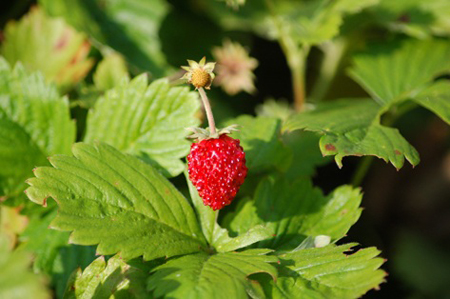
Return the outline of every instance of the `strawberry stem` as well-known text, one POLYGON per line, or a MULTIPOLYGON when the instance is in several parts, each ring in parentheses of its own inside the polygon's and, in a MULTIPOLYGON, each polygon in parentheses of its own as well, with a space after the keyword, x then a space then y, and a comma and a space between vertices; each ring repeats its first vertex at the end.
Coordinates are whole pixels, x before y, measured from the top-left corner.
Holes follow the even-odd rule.
POLYGON ((216 134, 216 128, 214 119, 209 101, 205 91, 203 87, 200 87, 198 90, 203 103, 204 108, 206 113, 209 125, 211 136, 215 136, 216 134))

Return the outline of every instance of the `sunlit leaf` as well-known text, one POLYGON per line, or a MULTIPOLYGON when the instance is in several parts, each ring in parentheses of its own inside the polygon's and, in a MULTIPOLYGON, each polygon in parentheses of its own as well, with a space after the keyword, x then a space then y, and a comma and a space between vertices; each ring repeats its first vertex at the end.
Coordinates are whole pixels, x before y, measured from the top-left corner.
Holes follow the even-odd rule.
POLYGON ((46 83, 42 75, 38 73, 27 73, 21 65, 16 65, 13 70, 4 59, 0 59, 0 195, 11 195, 24 190, 24 180, 31 175, 31 170, 35 167, 41 165, 47 165, 46 156, 54 154, 70 153, 70 147, 75 138, 75 123, 70 119, 69 108, 67 98, 60 97, 55 87, 46 83))
POLYGON ((102 256, 93 261, 84 271, 78 270, 67 287, 64 298, 145 298, 149 296, 146 290, 146 280, 147 274, 137 268, 131 266, 124 262, 117 254, 106 262, 104 257, 102 256))
POLYGON ((129 79, 129 76, 125 60, 123 58, 120 54, 112 53, 104 58, 98 65, 95 72, 93 76, 94 83, 97 89, 104 91, 111 89, 120 84, 121 80, 125 78, 129 79))
POLYGON ((33 253, 35 257, 33 261, 33 268, 35 273, 41 273, 45 274, 51 279, 51 283, 58 297, 62 297, 69 277, 76 268, 81 267, 86 267, 95 257, 95 248, 88 246, 80 246, 69 244, 69 232, 58 231, 49 228, 50 222, 56 217, 56 209, 52 208, 47 214, 42 217, 33 217, 24 233, 20 234, 20 248, 33 253))
POLYGON ((212 255, 202 253, 194 254, 172 259, 163 265, 158 267, 155 272, 150 278, 148 284, 149 289, 154 291, 154 294, 157 298, 163 296, 173 298, 246 298, 247 290, 252 289, 251 283, 247 277, 251 274, 256 273, 268 273, 274 280, 277 275, 276 269, 269 263, 275 263, 278 259, 274 256, 266 255, 271 251, 266 249, 253 250, 240 252, 220 253, 212 255))
POLYGON ((124 79, 119 85, 105 93, 96 103, 94 107, 88 114, 87 131, 84 140, 89 143, 98 140, 109 144, 122 151, 132 154, 161 169, 166 176, 174 176, 180 174, 184 169, 184 165, 180 159, 188 154, 190 142, 186 140, 186 128, 196 126, 200 121, 194 116, 199 107, 198 95, 189 91, 188 87, 171 87, 167 81, 163 79, 154 82, 148 86, 146 75, 140 75, 129 82, 124 79))
POLYGON ((382 258, 377 257, 380 252, 376 249, 372 247, 352 252, 351 248, 358 244, 348 244, 339 246, 330 245, 322 248, 317 248, 305 249, 279 256, 281 260, 280 275, 276 282, 269 281, 263 285, 270 298, 358 298, 371 289, 376 288, 383 282, 386 273, 378 268, 385 262, 382 258))
POLYGON ((294 181, 289 181, 281 177, 264 179, 259 185, 253 200, 248 199, 241 202, 234 214, 227 215, 225 221, 230 230, 242 234, 256 225, 261 225, 267 228, 272 235, 271 239, 258 243, 260 247, 274 248, 286 250, 293 249, 305 239, 310 236, 327 235, 334 241, 343 237, 349 229, 358 219, 361 213, 359 206, 362 198, 359 190, 346 186, 339 187, 328 196, 324 196, 320 190, 312 186, 310 181, 303 179, 298 179, 294 181))
POLYGON ((51 228, 68 231, 73 231, 69 241, 74 244, 87 245, 99 244, 96 251, 100 254, 114 254, 119 252, 123 258, 132 258, 143 255, 146 260, 162 257, 197 252, 205 243, 193 210, 175 187, 152 167, 136 158, 121 153, 108 145, 102 144, 94 146, 80 143, 73 146, 72 150, 74 157, 60 155, 51 157, 50 162, 54 167, 40 167, 35 170, 36 177, 28 180, 29 187, 26 191, 29 198, 36 203, 45 204, 48 197, 55 198, 59 207, 58 214, 51 224, 51 228))
MULTIPOLYGON (((187 181, 189 190, 194 207, 201 225, 202 230, 206 240, 211 245, 219 252, 226 252, 236 250, 250 245, 270 237, 272 232, 260 225, 251 228, 237 237, 231 238, 227 229, 223 228, 217 223, 217 219, 219 211, 212 210, 209 206, 205 206, 197 191, 188 178, 187 181)), ((187 173, 184 174, 188 177, 187 173)))

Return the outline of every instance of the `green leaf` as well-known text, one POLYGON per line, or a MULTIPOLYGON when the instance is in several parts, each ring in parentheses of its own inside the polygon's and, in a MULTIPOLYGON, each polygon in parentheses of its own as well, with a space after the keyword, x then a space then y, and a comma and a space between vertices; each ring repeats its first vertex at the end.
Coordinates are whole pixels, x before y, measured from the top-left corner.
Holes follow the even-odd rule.
POLYGON ((362 197, 359 189, 355 189, 349 186, 342 186, 333 191, 330 195, 324 196, 319 188, 314 188, 309 180, 303 179, 288 181, 282 176, 277 177, 269 177, 261 181, 256 191, 254 200, 248 199, 240 203, 235 214, 228 214, 225 222, 231 230, 240 234, 245 232, 256 225, 262 225, 271 231, 272 238, 257 244, 261 247, 289 250, 293 249, 309 236, 314 237, 320 235, 330 236, 333 242, 343 237, 349 229, 358 219, 361 213, 360 205, 362 197))
POLYGON ((89 265, 96 257, 95 252, 95 247, 91 246, 81 246, 70 244, 72 245, 61 247, 59 249, 56 258, 53 263, 52 276, 55 292, 58 298, 62 298, 66 287, 70 280, 73 271, 79 268, 83 269, 89 265))
POLYGON ((444 120, 448 121, 447 106, 445 99, 445 84, 430 87, 426 89, 436 77, 450 71, 450 62, 447 58, 450 48, 448 43, 439 40, 417 41, 406 40, 399 43, 393 43, 372 48, 368 53, 357 55, 354 61, 354 66, 350 71, 350 75, 365 88, 380 105, 364 100, 354 101, 344 100, 318 105, 316 109, 291 116, 284 125, 284 130, 292 130, 303 129, 318 132, 324 135, 320 140, 320 148, 323 155, 335 155, 335 162, 342 168, 342 159, 346 156, 357 156, 372 155, 391 163, 398 169, 402 167, 406 158, 414 166, 418 164, 420 159, 417 152, 400 134, 398 130, 380 125, 380 117, 396 104, 412 99, 441 116, 444 120), (411 67, 411 61, 414 61, 414 67, 411 67))
POLYGON ((421 92, 414 98, 414 101, 419 104, 433 112, 443 120, 449 124, 450 124, 450 81, 439 81, 432 85, 421 92))
POLYGON ((358 0, 338 0, 336 4, 335 9, 338 11, 345 13, 357 13, 366 8, 374 6, 379 4, 380 0, 362 0, 364 1, 358 0))
POLYGON ((50 158, 50 162, 54 167, 40 167, 35 170, 36 177, 28 180, 29 187, 26 191, 29 199, 43 205, 48 197, 54 198, 60 207, 57 215, 50 227, 71 232, 70 243, 85 245, 99 244, 97 248, 98 254, 114 254, 118 252, 126 259, 143 255, 146 260, 196 252, 204 245, 204 240, 193 211, 186 200, 167 180, 152 167, 131 156, 125 155, 105 143, 94 146, 79 143, 74 145, 72 150, 74 157, 59 155, 50 158))
POLYGON ((413 166, 418 164, 420 160, 419 155, 415 149, 401 135, 398 130, 380 125, 373 125, 367 128, 358 129, 342 134, 334 136, 330 134, 322 137, 320 141, 320 147, 323 154, 330 155, 335 155, 335 160, 339 167, 342 167, 342 158, 350 155, 357 156, 370 155, 375 156, 393 164, 398 170, 402 167, 406 158, 413 166))
POLYGON ((54 219, 57 213, 56 209, 49 211, 43 218, 36 217, 32 218, 25 232, 20 236, 21 248, 34 253, 36 256, 33 265, 35 272, 41 272, 51 274, 53 269, 53 264, 58 254, 59 247, 68 246, 69 234, 68 232, 63 232, 49 229, 50 222, 54 219))
POLYGON ((282 99, 278 100, 272 99, 268 99, 262 104, 258 105, 255 109, 257 116, 262 117, 271 117, 280 119, 283 122, 291 116, 295 111, 287 101, 282 99))
POLYGON ((325 103, 317 106, 316 109, 293 115, 286 121, 283 127, 283 131, 291 131, 301 129, 305 129, 311 131, 325 133, 343 133, 364 127, 366 127, 373 123, 379 112, 380 106, 369 99, 343 99, 325 103))
POLYGON ((13 70, 4 59, 0 58, 0 191, 0 195, 12 195, 22 191, 26 185, 22 183, 30 174, 32 168, 38 165, 47 165, 46 156, 58 153, 68 153, 75 138, 75 124, 70 118, 67 98, 61 98, 53 85, 48 85, 40 73, 27 73, 21 65, 16 65, 13 70))
POLYGON ((148 282, 149 289, 154 291, 155 297, 186 298, 245 298, 248 290, 252 289, 248 276, 255 273, 266 273, 276 280, 277 273, 276 268, 269 264, 279 261, 275 256, 266 255, 271 250, 263 249, 239 252, 221 253, 212 255, 208 255, 203 253, 194 254, 172 259, 165 264, 156 268, 155 272, 150 278, 148 282))
MULTIPOLYGON (((289 2, 283 10, 278 9, 279 19, 284 20, 283 26, 290 36, 300 44, 315 45, 328 41, 338 35, 345 16, 352 13, 356 13, 367 7, 375 4, 380 0, 339 0, 335 1, 321 0, 316 1, 302 2, 289 2)), ((278 4, 277 8, 282 8, 278 4)))
POLYGON ((120 84, 121 80, 125 77, 125 78, 129 79, 129 76, 125 60, 121 55, 116 53, 112 53, 104 58, 98 65, 93 76, 94 83, 98 90, 105 91, 111 89, 120 84))
POLYGON ((417 38, 422 39, 428 38, 434 35, 450 35, 450 23, 448 19, 450 12, 450 3, 445 0, 435 0, 424 2, 420 0, 400 0, 394 1, 386 0, 382 0, 380 4, 372 11, 376 21, 393 31, 404 33, 417 38))
POLYGON ((171 87, 167 81, 163 79, 154 82, 148 86, 146 75, 140 75, 129 82, 125 80, 117 87, 107 92, 97 102, 88 115, 86 135, 84 141, 91 142, 97 140, 108 143, 120 150, 134 155, 160 168, 166 176, 176 176, 184 170, 184 165, 179 158, 187 156, 191 144, 185 139, 186 133, 185 128, 198 125, 199 120, 194 116, 199 108, 198 96, 193 92, 189 92, 188 87, 171 87))
POLYGON ((371 6, 379 2, 379 0, 342 0, 330 1, 326 0, 308 1, 299 1, 279 0, 277 1, 251 1, 237 11, 230 11, 217 1, 205 1, 204 4, 221 23, 227 29, 251 30, 267 38, 276 39, 282 37, 288 37, 299 44, 317 45, 338 35, 343 19, 346 15, 356 13, 367 7, 371 6))
POLYGON ((300 44, 305 44, 312 45, 319 44, 334 37, 339 34, 339 29, 343 21, 343 14, 332 5, 327 5, 329 1, 323 0, 313 1, 308 2, 301 7, 296 9, 294 14, 291 9, 292 9, 291 5, 287 6, 288 11, 280 13, 283 15, 289 15, 288 21, 284 23, 284 27, 288 29, 289 35, 300 44))
POLYGON ((318 132, 324 135, 320 140, 320 148, 323 155, 335 155, 335 160, 339 167, 342 167, 342 161, 343 157, 352 155, 356 156, 371 155, 376 156, 390 162, 398 169, 403 166, 405 158, 413 165, 419 164, 419 156, 417 152, 400 134, 398 130, 378 124, 381 111, 381 107, 372 101, 368 100, 339 100, 320 105, 314 110, 294 115, 285 123, 284 130, 290 130, 303 129, 318 132))
POLYGON ((290 36, 300 44, 315 45, 328 41, 338 35, 345 16, 348 14, 353 14, 359 12, 365 8, 377 4, 380 0, 339 0, 335 1, 321 0, 316 1, 300 2, 289 1, 285 7, 277 5, 277 12, 279 19, 284 20, 283 26, 290 36))
POLYGON ((270 231, 260 225, 251 228, 246 232, 234 238, 230 238, 228 230, 223 228, 217 223, 217 219, 219 211, 212 210, 209 206, 205 206, 197 191, 188 178, 188 173, 185 171, 185 175, 187 182, 192 202, 198 218, 200 221, 203 234, 208 243, 212 246, 219 252, 224 252, 233 251, 250 245, 270 237, 271 235, 270 231))
POLYGON ((36 217, 32 218, 26 230, 20 237, 21 244, 20 248, 34 253, 35 257, 33 264, 34 273, 44 273, 51 277, 53 286, 58 297, 62 297, 68 279, 72 272, 78 267, 85 267, 95 259, 95 249, 91 247, 73 245, 68 243, 70 233, 49 229, 50 222, 56 217, 56 209, 51 209, 47 214, 42 217, 36 217))
POLYGON ((65 23, 63 19, 49 17, 42 11, 38 8, 31 8, 33 9, 18 22, 11 21, 6 27, 4 33, 4 41, 0 49, 0 52, 10 64, 14 64, 20 61, 28 69, 34 71, 38 70, 42 72, 46 78, 57 83, 60 88, 65 89, 72 86, 86 76, 93 64, 93 60, 86 57, 90 50, 90 46, 84 34, 79 33, 65 23))
POLYGON ((354 59, 354 65, 349 72, 352 78, 358 82, 377 101, 385 107, 389 107, 396 102, 402 101, 414 96, 437 76, 442 74, 450 70, 450 61, 447 56, 450 51, 450 46, 447 42, 435 40, 417 41, 416 40, 387 45, 385 44, 372 47, 368 53, 357 55, 354 59), (410 65, 413 60, 414 64, 410 65))
POLYGON ((102 256, 93 261, 84 271, 78 270, 67 287, 64 298, 147 298, 149 295, 145 288, 147 274, 137 268, 131 266, 124 262, 117 254, 106 262, 104 257, 102 256))
POLYGON ((67 22, 79 30, 85 32, 100 45, 100 49, 106 54, 110 47, 123 54, 136 69, 150 71, 155 78, 163 76, 167 65, 161 47, 158 34, 160 23, 168 11, 168 6, 164 0, 143 1, 139 0, 109 0, 103 1, 99 0, 91 1, 76 0, 70 1, 56 0, 40 0, 39 2, 50 15, 64 17, 67 22))
POLYGON ((261 117, 255 117, 244 115, 237 118, 227 121, 224 126, 235 124, 239 125, 239 131, 231 134, 232 137, 240 140, 246 154, 247 167, 251 173, 266 171, 274 168, 284 170, 290 165, 292 154, 289 149, 280 141, 280 120, 275 118, 261 117))
POLYGON ((9 298, 13 299, 16 298, 34 298, 38 299, 45 298, 52 298, 49 292, 45 287, 45 280, 40 276, 33 274, 28 268, 31 261, 31 256, 22 251, 17 251, 10 252, 8 248, 8 243, 2 234, 0 237, 0 298, 9 298))
POLYGON ((351 248, 357 245, 353 243, 340 246, 331 245, 321 248, 317 248, 305 249, 279 256, 281 260, 282 267, 280 275, 276 282, 270 281, 271 286, 264 285, 272 298, 357 298, 361 296, 371 289, 376 288, 383 282, 386 275, 382 270, 378 269, 384 262, 382 258, 378 258, 379 251, 372 247, 352 252, 351 248))
POLYGON ((287 171, 286 170, 285 176, 290 179, 294 179, 302 176, 305 177, 311 177, 316 174, 316 168, 326 164, 331 161, 330 157, 325 157, 322 155, 318 145, 320 136, 311 132, 303 131, 297 131, 284 134, 283 137, 284 143, 290 148, 293 153, 292 163, 287 171))

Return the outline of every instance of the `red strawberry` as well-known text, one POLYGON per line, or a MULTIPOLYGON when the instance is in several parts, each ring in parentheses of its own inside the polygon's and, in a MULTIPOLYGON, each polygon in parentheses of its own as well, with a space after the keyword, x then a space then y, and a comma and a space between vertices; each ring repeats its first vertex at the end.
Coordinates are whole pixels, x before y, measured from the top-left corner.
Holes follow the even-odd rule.
POLYGON ((218 138, 205 139, 191 145, 191 149, 190 153, 187 157, 188 161, 188 168, 190 180, 197 189, 201 198, 203 199, 204 204, 209 206, 214 210, 218 210, 231 203, 244 181, 248 170, 245 164, 245 154, 238 139, 234 139, 222 133, 218 138))

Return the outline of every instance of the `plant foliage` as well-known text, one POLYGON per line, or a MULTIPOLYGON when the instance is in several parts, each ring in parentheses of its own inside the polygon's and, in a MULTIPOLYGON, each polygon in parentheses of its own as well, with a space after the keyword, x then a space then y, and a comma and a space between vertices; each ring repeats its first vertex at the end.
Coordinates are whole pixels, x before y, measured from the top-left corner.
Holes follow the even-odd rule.
MULTIPOLYGON (((343 240, 362 213, 363 190, 346 183, 346 177, 316 180, 332 157, 341 169, 344 156, 377 156, 400 170, 407 160, 413 167, 420 162, 419 153, 409 142, 408 124, 415 123, 409 112, 427 110, 450 125, 450 30, 448 1, 328 0, 293 1, 195 0, 191 1, 139 0, 103 0, 85 1, 41 0, 22 17, 6 24, 0 52, 0 298, 99 298, 359 298, 385 281, 386 273, 380 268, 384 262, 378 249, 343 240), (216 78, 209 93, 213 110, 219 113, 221 128, 235 124, 240 128, 229 135, 241 141, 249 173, 234 203, 218 212, 205 205, 189 179, 185 158, 191 145, 185 129, 209 120, 208 109, 203 110, 197 92, 179 84, 183 73, 171 61, 200 58, 184 56, 201 48, 205 56, 215 52, 222 37, 235 40, 227 44, 249 43, 248 49, 239 45, 224 51, 216 65, 216 78), (280 74, 284 66, 270 65, 271 57, 260 57, 258 63, 251 55, 261 55, 256 47, 278 43, 283 62, 292 75, 292 99, 267 101, 252 115, 253 101, 290 83, 280 74), (253 86, 255 65, 261 67, 255 74, 267 73, 258 86, 261 94, 230 97, 213 86, 238 80, 253 86), (332 84, 338 76, 344 87, 338 89, 332 84), (412 120, 406 125, 398 125, 403 117, 412 120), (255 41, 254 52, 249 41, 255 41)), ((355 174, 367 171, 362 163, 355 174)), ((398 267, 406 270, 404 260, 398 267)))

